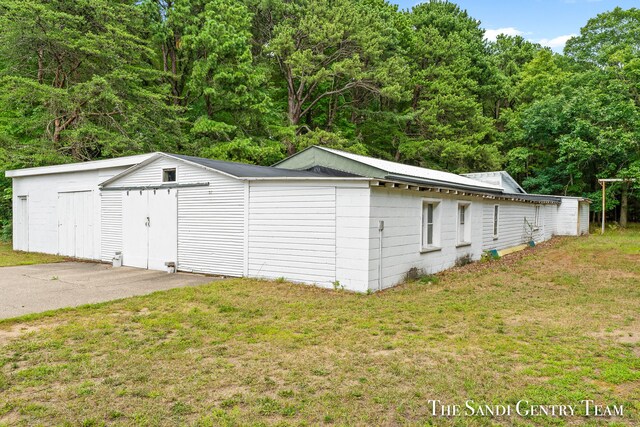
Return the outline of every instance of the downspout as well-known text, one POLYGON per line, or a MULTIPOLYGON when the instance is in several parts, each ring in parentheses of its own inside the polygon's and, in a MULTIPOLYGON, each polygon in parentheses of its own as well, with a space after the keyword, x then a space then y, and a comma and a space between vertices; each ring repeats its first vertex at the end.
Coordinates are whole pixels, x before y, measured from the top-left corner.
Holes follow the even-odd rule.
POLYGON ((378 270, 379 268, 378 275, 378 290, 381 291, 383 287, 382 288, 383 282, 383 235, 384 225, 384 221, 380 219, 378 228, 379 234, 379 263, 378 270))

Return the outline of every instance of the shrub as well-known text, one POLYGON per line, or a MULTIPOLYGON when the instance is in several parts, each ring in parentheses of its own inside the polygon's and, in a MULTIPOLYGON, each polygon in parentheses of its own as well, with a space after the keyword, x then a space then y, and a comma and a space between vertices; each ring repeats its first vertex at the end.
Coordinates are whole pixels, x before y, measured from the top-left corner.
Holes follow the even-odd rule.
POLYGON ((471 255, 470 254, 466 254, 457 258, 455 264, 456 267, 461 267, 470 264, 472 261, 471 255))
POLYGON ((10 242, 12 239, 12 223, 11 219, 5 219, 1 221, 0 222, 0 241, 5 242, 10 242))

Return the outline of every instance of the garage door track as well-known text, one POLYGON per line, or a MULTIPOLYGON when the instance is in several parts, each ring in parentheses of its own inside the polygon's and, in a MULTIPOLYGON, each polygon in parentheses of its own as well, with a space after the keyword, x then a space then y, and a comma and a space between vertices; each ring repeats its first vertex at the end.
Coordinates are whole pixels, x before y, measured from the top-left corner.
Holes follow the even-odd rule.
POLYGON ((168 274, 164 272, 125 267, 115 268, 109 265, 84 262, 64 262, 66 263, 44 264, 0 268, 0 319, 7 318, 54 309, 108 301, 138 295, 148 294, 157 291, 208 283, 220 279, 201 275, 184 273, 168 274))

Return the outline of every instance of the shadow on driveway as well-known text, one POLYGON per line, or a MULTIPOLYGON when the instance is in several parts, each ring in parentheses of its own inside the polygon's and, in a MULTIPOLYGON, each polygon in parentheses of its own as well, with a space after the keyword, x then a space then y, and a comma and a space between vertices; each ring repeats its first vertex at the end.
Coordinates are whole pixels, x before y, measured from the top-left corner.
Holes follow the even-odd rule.
POLYGON ((168 274, 164 272, 125 267, 114 268, 110 265, 84 262, 64 262, 66 263, 44 264, 0 268, 0 319, 7 318, 54 309, 108 301, 138 295, 148 294, 157 291, 209 283, 221 278, 185 273, 168 274))

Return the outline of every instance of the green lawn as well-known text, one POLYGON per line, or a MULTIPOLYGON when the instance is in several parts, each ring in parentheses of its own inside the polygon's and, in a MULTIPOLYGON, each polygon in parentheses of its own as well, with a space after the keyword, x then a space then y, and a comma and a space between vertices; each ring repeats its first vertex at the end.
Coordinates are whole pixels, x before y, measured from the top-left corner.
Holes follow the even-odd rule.
POLYGON ((476 264, 375 295, 358 295, 283 283, 237 279, 80 308, 0 322, 0 424, 85 425, 465 425, 640 425, 640 228, 597 236, 560 239, 500 260, 476 264), (624 417, 615 419, 538 417, 532 418, 436 418, 429 415, 428 399, 463 404, 469 398, 478 403, 514 404, 522 398, 538 404, 578 404, 584 398, 598 403, 624 405, 624 417))
POLYGON ((65 258, 60 256, 37 253, 30 253, 15 251, 12 250, 11 243, 0 242, 0 267, 23 265, 60 262, 65 261, 65 258))

